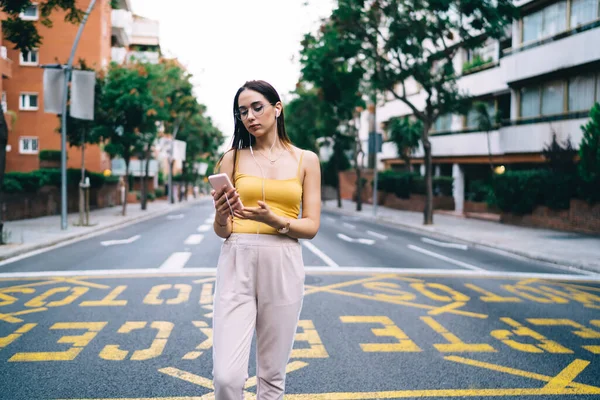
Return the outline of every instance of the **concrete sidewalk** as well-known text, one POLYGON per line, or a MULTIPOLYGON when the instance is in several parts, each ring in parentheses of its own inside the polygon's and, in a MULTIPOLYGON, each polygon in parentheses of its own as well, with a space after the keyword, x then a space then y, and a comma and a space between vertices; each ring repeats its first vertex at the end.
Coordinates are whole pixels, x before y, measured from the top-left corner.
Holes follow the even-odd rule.
POLYGON ((498 222, 477 220, 442 214, 434 213, 434 225, 430 226, 423 225, 423 214, 419 212, 404 211, 378 206, 377 215, 373 217, 373 207, 369 204, 363 204, 363 211, 357 212, 355 203, 347 200, 343 200, 341 210, 337 206, 337 200, 327 200, 324 205, 323 210, 359 217, 381 223, 395 225, 413 231, 448 240, 459 240, 468 244, 484 246, 542 261, 568 266, 576 267, 590 271, 600 273, 600 236, 596 236, 552 230, 522 227, 504 224, 498 222))
POLYGON ((79 220, 79 213, 68 214, 68 226, 67 230, 61 230, 61 216, 57 215, 6 222, 4 226, 4 231, 9 233, 8 244, 0 246, 0 260, 4 260, 36 250, 97 235, 119 227, 149 219, 158 216, 181 210, 199 203, 212 200, 211 196, 200 196, 195 199, 191 197, 181 203, 169 204, 167 200, 156 200, 148 203, 146 211, 142 211, 139 203, 127 204, 127 216, 121 216, 122 207, 118 206, 90 211, 90 226, 76 226, 79 220))

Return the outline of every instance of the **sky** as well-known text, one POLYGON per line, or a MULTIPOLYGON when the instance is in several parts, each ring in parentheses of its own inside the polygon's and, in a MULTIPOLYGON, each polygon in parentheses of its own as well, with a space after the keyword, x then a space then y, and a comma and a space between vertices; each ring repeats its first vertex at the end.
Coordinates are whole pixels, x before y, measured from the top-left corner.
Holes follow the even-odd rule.
POLYGON ((177 57, 193 76, 197 99, 207 107, 207 113, 226 138, 225 147, 229 147, 233 128, 233 99, 238 88, 248 80, 262 79, 273 85, 282 98, 284 104, 290 97, 289 92, 293 91, 300 75, 299 52, 303 34, 317 30, 321 19, 329 16, 334 5, 334 0, 258 0, 252 1, 234 0, 216 1, 194 0, 131 0, 132 10, 135 14, 159 21, 161 48, 166 57, 177 57))

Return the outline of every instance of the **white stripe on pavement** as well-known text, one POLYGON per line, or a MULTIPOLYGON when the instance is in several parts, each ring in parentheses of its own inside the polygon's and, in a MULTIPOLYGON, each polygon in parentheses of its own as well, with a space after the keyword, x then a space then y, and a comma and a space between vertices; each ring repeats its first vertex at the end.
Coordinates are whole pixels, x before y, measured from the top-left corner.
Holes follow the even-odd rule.
POLYGON ((468 246, 464 244, 451 243, 438 241, 429 238, 423 237, 421 239, 423 242, 431 244, 437 246, 447 248, 454 248, 463 250, 467 250, 468 246))
MULTIPOLYGON (((600 282, 600 273, 592 276, 567 274, 537 273, 496 271, 488 271, 484 270, 476 271, 457 269, 450 270, 444 269, 387 268, 383 267, 348 266, 339 266, 333 270, 330 266, 308 266, 304 268, 307 273, 320 274, 345 274, 370 275, 381 273, 392 273, 401 275, 424 276, 435 275, 433 276, 452 277, 460 276, 469 277, 484 277, 513 278, 517 279, 532 278, 563 281, 590 282, 600 282)), ((31 278, 76 276, 80 278, 100 276, 167 276, 172 274, 176 276, 186 276, 191 275, 195 276, 204 275, 214 276, 216 272, 216 267, 196 267, 192 268, 185 268, 184 272, 171 270, 147 269, 123 269, 64 271, 18 272, 0 273, 0 279, 31 278)))
POLYGON ((196 245, 201 243, 204 238, 204 235, 200 234, 192 234, 185 240, 184 244, 189 245, 196 245))
POLYGON ((344 226, 349 228, 351 229, 355 229, 356 227, 355 225, 348 223, 343 223, 344 226))
POLYGON ((305 246, 305 247, 316 255, 320 258, 330 267, 337 267, 340 266, 336 263, 329 257, 312 243, 308 241, 304 240, 300 242, 305 246))
POLYGON ((211 227, 211 226, 207 224, 202 224, 204 225, 200 225, 197 229, 198 232, 208 232, 211 227))
POLYGON ((214 217, 210 217, 212 218, 208 218, 204 221, 205 223, 206 224, 212 224, 214 220, 214 217))
POLYGON ((389 239, 388 238, 388 236, 372 231, 368 230, 366 232, 371 235, 378 238, 385 240, 389 239))
POLYGON ((482 268, 447 257, 434 252, 432 252, 414 245, 408 245, 408 248, 414 251, 416 251, 447 262, 472 270, 477 271, 483 271, 484 269, 482 268))
POLYGON ((327 221, 334 222, 336 221, 336 219, 330 216, 326 216, 325 218, 327 221))
POLYGON ((164 270, 181 270, 185 265, 193 253, 190 252, 176 252, 171 254, 159 268, 159 269, 164 270))

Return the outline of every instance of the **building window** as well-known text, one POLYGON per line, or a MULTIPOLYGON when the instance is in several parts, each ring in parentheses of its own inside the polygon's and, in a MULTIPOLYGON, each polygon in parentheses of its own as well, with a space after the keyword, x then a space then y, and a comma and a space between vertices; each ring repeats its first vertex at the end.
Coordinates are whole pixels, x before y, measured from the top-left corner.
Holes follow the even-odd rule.
POLYGON ((600 101, 600 74, 597 75, 589 74, 587 75, 575 76, 568 79, 558 80, 544 83, 541 85, 522 88, 520 92, 520 117, 525 118, 563 114, 570 112, 585 112, 591 109, 595 101, 600 101), (568 84, 568 91, 565 89, 568 84))
POLYGON ((520 116, 523 118, 538 116, 540 111, 540 92, 538 87, 522 88, 521 90, 520 111, 520 116))
POLYGON ((20 110, 38 110, 38 94, 34 93, 22 93, 20 96, 20 110))
POLYGON ((528 15, 523 18, 523 29, 522 42, 525 43, 539 40, 546 37, 552 36, 567 29, 567 4, 564 0, 546 7, 538 11, 528 15))
MULTIPOLYGON (((473 106, 469 111, 466 117, 466 129, 478 129, 479 126, 478 121, 479 117, 477 111, 473 106)), ((495 119, 496 109, 494 100, 490 100, 482 102, 486 105, 487 111, 493 126, 495 123, 495 119)))
POLYGON ((595 91, 595 77, 591 73, 590 75, 584 76, 574 77, 569 80, 568 89, 568 111, 583 111, 591 109, 594 103, 595 91))
POLYGON ((542 105, 541 114, 546 116, 549 115, 561 114, 564 110, 564 85, 563 81, 555 81, 544 84, 542 88, 542 105))
POLYGON ((571 0, 571 11, 570 28, 576 28, 576 27, 598 19, 599 13, 599 0, 571 0))
POLYGON ((20 14, 20 18, 24 20, 38 20, 39 18, 39 9, 37 4, 32 4, 24 9, 22 13, 20 14))
POLYGON ((36 154, 38 153, 39 143, 39 139, 36 137, 20 137, 19 140, 19 150, 20 154, 36 154))
POLYGON ((434 124, 434 130, 435 132, 439 132, 450 131, 452 126, 452 114, 443 114, 445 115, 440 115, 436 120, 434 124))
POLYGON ((39 61, 38 55, 39 55, 37 48, 36 50, 28 51, 21 52, 20 57, 20 64, 23 65, 38 65, 39 61))

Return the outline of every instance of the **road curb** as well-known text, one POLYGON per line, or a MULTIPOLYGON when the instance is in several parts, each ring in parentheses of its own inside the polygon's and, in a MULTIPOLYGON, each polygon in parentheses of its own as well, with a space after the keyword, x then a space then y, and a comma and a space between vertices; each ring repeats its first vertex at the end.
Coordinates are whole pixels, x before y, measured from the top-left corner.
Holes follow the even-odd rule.
POLYGON ((441 239, 458 241, 467 244, 478 247, 485 247, 523 257, 530 259, 549 263, 567 267, 572 267, 595 273, 600 273, 600 264, 593 264, 565 259, 557 257, 552 257, 537 253, 524 251, 492 243, 468 239, 445 232, 419 227, 413 225, 391 220, 381 216, 374 217, 371 215, 358 215, 354 212, 336 208, 327 207, 323 207, 323 210, 342 215, 355 217, 375 222, 394 227, 398 227, 415 233, 424 234, 441 239))
POLYGON ((16 257, 29 253, 59 245, 67 245, 73 243, 106 233, 119 228, 137 223, 143 222, 161 215, 167 214, 178 210, 187 208, 205 202, 204 198, 196 201, 177 203, 174 207, 170 207, 129 218, 125 216, 125 219, 116 221, 107 225, 88 231, 74 233, 70 235, 40 243, 16 248, 12 251, 0 256, 0 262, 4 262, 16 257))

